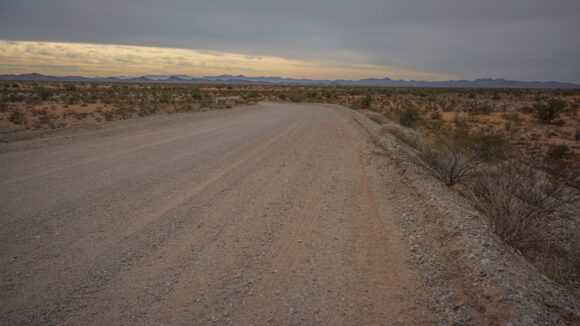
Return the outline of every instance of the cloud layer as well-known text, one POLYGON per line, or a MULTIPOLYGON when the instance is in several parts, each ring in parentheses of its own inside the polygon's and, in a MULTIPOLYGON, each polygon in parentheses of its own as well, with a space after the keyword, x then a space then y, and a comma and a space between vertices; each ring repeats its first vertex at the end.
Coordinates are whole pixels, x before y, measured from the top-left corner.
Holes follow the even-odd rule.
MULTIPOLYGON (((576 34, 580 27, 578 16, 580 4, 577 0, 494 0, 482 1, 460 0, 412 0, 396 1, 374 0, 349 1, 343 0, 297 0, 289 1, 261 0, 165 1, 141 0, 102 0, 98 1, 76 0, 5 0, 0 3, 0 39, 13 40, 132 45, 192 49, 199 53, 203 50, 224 53, 238 53, 246 56, 279 58, 313 64, 334 62, 339 66, 396 67, 402 71, 422 72, 438 76, 457 76, 461 78, 500 77, 527 80, 555 80, 580 82, 580 39, 576 34)), ((264 75, 271 70, 261 70, 264 75)), ((274 70, 271 74, 283 74, 274 70)))
POLYGON ((33 71, 46 74, 63 75, 77 74, 87 76, 137 76, 147 74, 187 74, 193 76, 199 76, 229 74, 234 75, 243 74, 248 76, 279 75, 296 78, 331 79, 347 78, 358 79, 369 77, 392 76, 399 78, 434 80, 454 78, 455 76, 432 74, 376 65, 360 64, 327 60, 314 61, 296 60, 270 56, 251 56, 240 54, 210 51, 199 51, 187 49, 79 43, 11 41, 0 41, 0 72, 19 74, 33 71))

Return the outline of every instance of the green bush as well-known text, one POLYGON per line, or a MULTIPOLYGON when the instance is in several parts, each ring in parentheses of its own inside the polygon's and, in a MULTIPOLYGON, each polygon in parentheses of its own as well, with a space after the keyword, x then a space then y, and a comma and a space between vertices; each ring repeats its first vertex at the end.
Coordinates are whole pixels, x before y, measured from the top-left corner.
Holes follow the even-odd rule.
POLYGON ((371 105, 372 99, 372 97, 370 93, 366 93, 368 94, 360 100, 360 107, 363 109, 369 109, 371 105))
POLYGON ((421 114, 421 109, 415 105, 409 104, 403 109, 399 112, 399 121, 401 125, 408 126, 412 126, 419 118, 421 114))
POLYGON ((566 106, 566 102, 556 98, 554 98, 549 100, 547 104, 543 103, 537 103, 532 106, 534 110, 537 118, 540 122, 548 123, 558 117, 560 113, 564 110, 566 106))
POLYGON ((39 98, 43 100, 46 100, 53 95, 53 92, 51 90, 44 87, 39 87, 41 86, 37 87, 36 88, 36 92, 39 98))
POLYGON ((194 87, 193 89, 192 87, 191 94, 192 98, 197 99, 195 100, 199 100, 203 97, 202 96, 200 89, 198 87, 194 87))
POLYGON ((311 90, 309 90, 307 94, 307 97, 313 99, 317 98, 319 95, 318 91, 315 89, 311 90))
POLYGON ((293 102, 300 102, 304 101, 306 97, 306 93, 301 89, 294 89, 290 94, 290 100, 293 102))
POLYGON ((260 93, 257 92, 259 91, 253 90, 249 92, 245 95, 246 98, 251 99, 255 99, 259 97, 260 97, 260 93))

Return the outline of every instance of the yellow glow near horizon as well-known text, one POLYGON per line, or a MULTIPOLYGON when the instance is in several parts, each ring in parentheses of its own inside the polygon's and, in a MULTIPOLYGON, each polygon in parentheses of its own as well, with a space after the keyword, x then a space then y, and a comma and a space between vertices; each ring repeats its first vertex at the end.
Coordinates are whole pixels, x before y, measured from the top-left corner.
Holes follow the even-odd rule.
POLYGON ((224 74, 254 76, 273 76, 295 78, 326 79, 347 79, 378 78, 435 80, 456 79, 454 76, 420 72, 385 66, 332 61, 302 61, 270 56, 251 56, 240 54, 186 49, 104 44, 48 42, 10 41, 0 40, 0 74, 11 74, 36 73, 56 75, 109 76, 134 76, 159 74, 166 75, 179 74, 195 76, 218 75, 224 74))

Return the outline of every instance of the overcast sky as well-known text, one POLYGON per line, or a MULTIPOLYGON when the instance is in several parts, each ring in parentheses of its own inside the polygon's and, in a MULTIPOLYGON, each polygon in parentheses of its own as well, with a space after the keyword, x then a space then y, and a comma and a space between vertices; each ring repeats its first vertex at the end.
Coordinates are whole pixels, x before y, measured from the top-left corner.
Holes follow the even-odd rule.
MULTIPOLYGON (((0 40, 41 42, 61 42, 128 45, 192 50, 191 59, 201 53, 212 53, 205 59, 209 64, 213 57, 234 55, 250 58, 268 57, 288 61, 302 68, 295 71, 308 78, 321 78, 321 67, 333 78, 344 72, 346 78, 392 73, 399 78, 445 79, 450 78, 471 79, 485 77, 530 80, 580 82, 580 0, 488 0, 484 1, 456 0, 364 0, 354 1, 332 0, 253 0, 170 1, 152 0, 0 0, 0 40)), ((1 46, 4 53, 0 58, 0 71, 7 72, 12 66, 24 71, 33 61, 18 63, 18 52, 11 51, 10 46, 21 43, 5 42, 1 46)), ((287 67, 277 72, 273 64, 261 71, 258 66, 249 70, 240 62, 228 64, 225 72, 251 73, 255 75, 286 75, 296 77, 287 67)), ((127 71, 111 62, 100 66, 111 73, 127 71)), ((189 75, 198 75, 219 70, 188 71, 189 75)), ((62 58, 63 66, 67 64, 67 58, 62 58)), ((83 66, 78 62, 67 66, 83 66)), ((168 66, 156 72, 168 71, 168 66)))

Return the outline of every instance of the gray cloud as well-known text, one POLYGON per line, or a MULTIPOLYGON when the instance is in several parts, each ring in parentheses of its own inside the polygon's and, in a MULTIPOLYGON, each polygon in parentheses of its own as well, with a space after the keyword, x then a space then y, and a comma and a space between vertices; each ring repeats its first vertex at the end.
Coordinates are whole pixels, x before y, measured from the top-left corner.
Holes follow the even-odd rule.
POLYGON ((333 0, 254 1, 232 0, 195 1, 109 0, 90 1, 80 0, 3 0, 0 4, 0 39, 14 40, 85 42, 174 47, 233 52, 256 56, 271 55, 306 60, 327 59, 392 66, 411 70, 454 75, 462 78, 499 77, 527 80, 555 80, 580 82, 580 38, 576 34, 580 29, 580 2, 576 0, 490 0, 486 1, 454 0, 355 1, 333 0))

